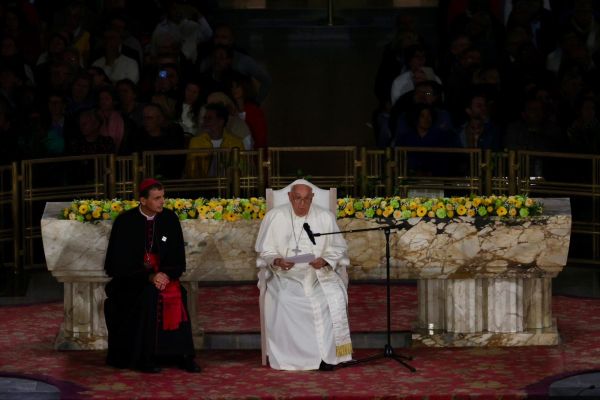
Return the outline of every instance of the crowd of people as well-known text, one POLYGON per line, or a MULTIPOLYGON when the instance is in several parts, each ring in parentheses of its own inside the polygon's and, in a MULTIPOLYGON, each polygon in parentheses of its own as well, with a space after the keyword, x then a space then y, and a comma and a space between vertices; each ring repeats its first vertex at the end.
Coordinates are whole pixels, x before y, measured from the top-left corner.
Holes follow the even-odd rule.
MULTIPOLYGON (((444 147, 480 148, 494 151, 525 150, 572 152, 595 154, 600 150, 600 124, 596 111, 599 77, 597 65, 600 61, 600 21, 597 13, 599 4, 590 0, 566 2, 535 0, 490 1, 486 0, 441 1, 439 50, 433 55, 432 46, 420 35, 418 20, 409 13, 398 14, 394 39, 385 47, 375 81, 375 91, 379 105, 373 116, 377 146, 444 147), (502 7, 512 7, 505 20, 502 7)), ((434 173, 435 163, 418 164, 421 160, 414 160, 413 166, 425 173, 434 173)))
POLYGON ((0 3, 0 136, 3 142, 0 152, 0 166, 23 159, 111 153, 123 155, 150 150, 186 149, 191 145, 195 148, 222 148, 241 143, 244 149, 265 147, 267 143, 267 123, 260 105, 270 91, 271 79, 265 68, 236 44, 232 27, 212 19, 210 2, 114 0, 101 2, 65 1, 12 1, 0 3))

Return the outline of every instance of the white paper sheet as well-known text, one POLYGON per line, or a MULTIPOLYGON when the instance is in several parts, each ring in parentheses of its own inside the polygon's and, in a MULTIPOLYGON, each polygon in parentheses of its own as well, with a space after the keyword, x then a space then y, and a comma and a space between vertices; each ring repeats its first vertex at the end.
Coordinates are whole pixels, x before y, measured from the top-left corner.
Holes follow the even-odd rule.
POLYGON ((296 256, 288 257, 287 256, 284 260, 289 262, 298 263, 307 263, 313 261, 315 258, 314 254, 310 253, 306 253, 304 254, 300 254, 296 256))

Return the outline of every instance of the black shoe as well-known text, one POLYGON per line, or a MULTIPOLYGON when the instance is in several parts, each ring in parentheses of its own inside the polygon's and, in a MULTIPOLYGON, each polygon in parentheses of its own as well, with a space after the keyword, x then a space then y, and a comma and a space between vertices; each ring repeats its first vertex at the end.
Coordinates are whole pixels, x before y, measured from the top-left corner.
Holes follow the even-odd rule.
POLYGON ((326 363, 323 361, 322 360, 319 367, 319 371, 333 371, 335 367, 335 365, 330 364, 326 363))
POLYGON ((137 368, 140 372, 147 373, 160 373, 162 370, 159 366, 151 362, 147 362, 145 363, 139 364, 137 368))
POLYGON ((193 373, 197 373, 201 372, 201 368, 196 363, 193 358, 189 357, 183 357, 183 358, 180 364, 180 368, 188 372, 193 373))

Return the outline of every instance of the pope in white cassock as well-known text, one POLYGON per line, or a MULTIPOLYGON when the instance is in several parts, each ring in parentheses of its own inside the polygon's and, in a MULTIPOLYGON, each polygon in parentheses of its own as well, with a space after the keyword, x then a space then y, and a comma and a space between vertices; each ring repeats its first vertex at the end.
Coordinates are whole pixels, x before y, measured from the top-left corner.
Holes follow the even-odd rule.
POLYGON ((267 271, 259 285, 266 285, 264 308, 267 352, 271 368, 285 370, 332 370, 334 365, 350 360, 352 351, 347 313, 347 277, 345 266, 347 245, 341 234, 317 236, 314 245, 303 227, 306 222, 313 233, 339 232, 334 214, 312 203, 313 197, 312 184, 304 180, 296 180, 288 193, 289 203, 274 208, 265 215, 260 227, 255 248, 266 265, 267 271))

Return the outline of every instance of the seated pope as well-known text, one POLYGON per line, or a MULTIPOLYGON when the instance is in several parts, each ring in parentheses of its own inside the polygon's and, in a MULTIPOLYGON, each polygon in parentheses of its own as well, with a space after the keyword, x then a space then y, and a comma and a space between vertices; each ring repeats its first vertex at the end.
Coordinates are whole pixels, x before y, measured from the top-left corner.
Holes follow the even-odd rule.
POLYGON ((255 246, 260 262, 266 270, 259 285, 266 285, 264 304, 267 355, 272 368, 280 370, 333 370, 334 366, 351 359, 352 349, 347 313, 347 277, 345 269, 347 246, 342 234, 320 235, 314 237, 313 233, 327 233, 339 231, 334 214, 312 203, 315 186, 305 180, 296 180, 288 194, 289 202, 269 210, 262 221, 255 246))

